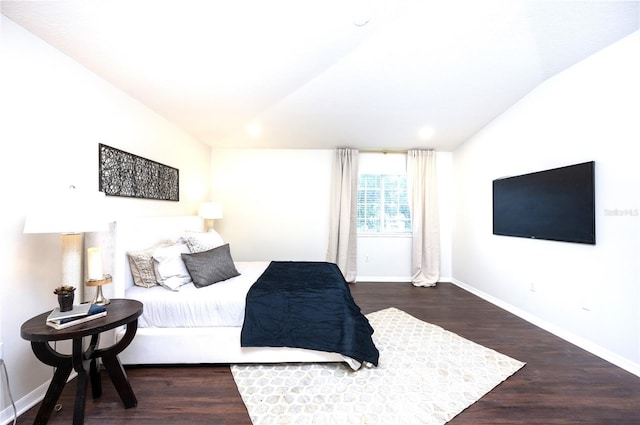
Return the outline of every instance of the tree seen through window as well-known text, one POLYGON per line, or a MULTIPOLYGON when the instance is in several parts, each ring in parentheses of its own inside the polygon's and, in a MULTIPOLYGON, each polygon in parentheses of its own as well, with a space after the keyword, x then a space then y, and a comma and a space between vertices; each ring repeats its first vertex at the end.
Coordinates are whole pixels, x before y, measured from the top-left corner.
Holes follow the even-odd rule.
POLYGON ((358 184, 357 221, 357 229, 359 233, 411 233, 411 223, 408 200, 406 175, 374 174, 360 174, 358 184))

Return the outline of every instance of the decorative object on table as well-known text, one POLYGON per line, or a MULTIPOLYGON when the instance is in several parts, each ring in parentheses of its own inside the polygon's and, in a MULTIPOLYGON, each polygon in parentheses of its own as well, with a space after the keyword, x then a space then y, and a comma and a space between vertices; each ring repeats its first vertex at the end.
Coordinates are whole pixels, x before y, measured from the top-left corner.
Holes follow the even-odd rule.
POLYGON ((75 302, 83 302, 82 256, 84 232, 95 232, 108 230, 107 221, 102 214, 104 210, 104 193, 93 191, 87 191, 76 189, 73 185, 62 191, 48 191, 50 198, 44 199, 39 199, 37 204, 33 206, 25 220, 24 233, 61 233, 62 251, 62 277, 61 286, 72 286, 78 288, 75 302))
POLYGON ((76 288, 72 286, 67 285, 63 285, 58 287, 53 291, 57 296, 59 307, 59 311, 66 312, 72 310, 75 296, 75 292, 76 288))
POLYGON ((97 287, 96 294, 91 303, 97 305, 102 306, 106 305, 110 303, 109 299, 103 295, 102 286, 112 282, 112 277, 109 275, 103 275, 101 279, 90 279, 86 282, 86 286, 97 287))
POLYGON ((58 330, 63 329, 103 317, 107 315, 107 311, 105 306, 102 306, 93 304, 85 303, 88 307, 85 314, 62 318, 54 318, 50 319, 51 313, 47 319, 46 325, 58 330))
POLYGON ((179 170, 175 168, 99 143, 99 190, 110 196, 132 197, 161 200, 179 201, 179 170))
POLYGON ((215 219, 219 219, 223 218, 223 213, 221 204, 217 202, 204 202, 200 204, 199 209, 198 216, 199 216, 205 219, 205 226, 207 231, 214 231, 213 223, 215 219))
POLYGON ((100 248, 96 247, 92 247, 87 249, 87 271, 88 279, 93 280, 99 280, 103 278, 103 273, 101 252, 100 248))
POLYGON ((100 248, 96 247, 87 248, 87 271, 88 281, 86 282, 86 286, 97 287, 95 296, 91 303, 98 305, 106 305, 110 303, 109 299, 104 296, 102 292, 102 285, 108 284, 112 281, 111 276, 107 274, 103 274, 102 260, 102 256, 100 248))
POLYGON ((79 304, 73 305, 72 309, 68 311, 60 311, 59 307, 54 308, 47 317, 46 321, 56 321, 62 319, 75 318, 83 316, 86 316, 91 306, 88 302, 83 304, 79 304))

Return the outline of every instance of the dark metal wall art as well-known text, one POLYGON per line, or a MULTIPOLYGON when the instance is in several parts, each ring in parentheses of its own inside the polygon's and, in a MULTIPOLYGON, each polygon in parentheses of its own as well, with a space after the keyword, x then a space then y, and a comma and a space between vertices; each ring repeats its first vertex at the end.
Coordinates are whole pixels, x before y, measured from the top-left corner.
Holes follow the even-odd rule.
POLYGON ((99 143, 99 190, 110 196, 132 197, 161 200, 179 201, 179 170, 139 156, 99 143))

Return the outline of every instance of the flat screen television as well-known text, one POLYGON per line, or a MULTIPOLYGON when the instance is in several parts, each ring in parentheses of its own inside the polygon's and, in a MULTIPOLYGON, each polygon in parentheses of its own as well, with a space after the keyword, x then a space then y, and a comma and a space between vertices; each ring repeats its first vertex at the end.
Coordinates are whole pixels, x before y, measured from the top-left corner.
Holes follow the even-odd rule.
POLYGON ((589 162, 493 180, 493 234, 518 237, 590 244, 595 244, 595 162, 589 162))

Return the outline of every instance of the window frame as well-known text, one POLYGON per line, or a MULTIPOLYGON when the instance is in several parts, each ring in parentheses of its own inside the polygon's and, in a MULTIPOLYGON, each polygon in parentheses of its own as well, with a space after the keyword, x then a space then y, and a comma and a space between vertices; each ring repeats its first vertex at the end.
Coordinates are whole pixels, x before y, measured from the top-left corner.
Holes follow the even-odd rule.
POLYGON ((356 230, 359 237, 412 237, 412 220, 409 205, 408 183, 406 173, 406 154, 396 155, 391 158, 384 153, 370 154, 368 158, 363 158, 364 167, 360 168, 358 177, 357 194, 356 230), (373 185, 372 193, 377 190, 377 195, 373 198, 378 198, 379 209, 377 218, 379 230, 371 230, 361 227, 361 223, 367 219, 367 187, 362 187, 363 176, 377 176, 379 183, 373 185), (386 189, 390 179, 397 179, 394 195, 396 202, 389 202, 385 195, 390 192, 386 189), (389 204, 394 204, 397 212, 396 218, 389 219, 385 212, 389 204), (388 230, 388 222, 395 223, 404 222, 404 230, 388 230), (404 200, 402 195, 403 191, 405 195, 404 200), (406 218, 397 218, 402 215, 406 218), (361 209, 364 210, 361 217, 361 209))

